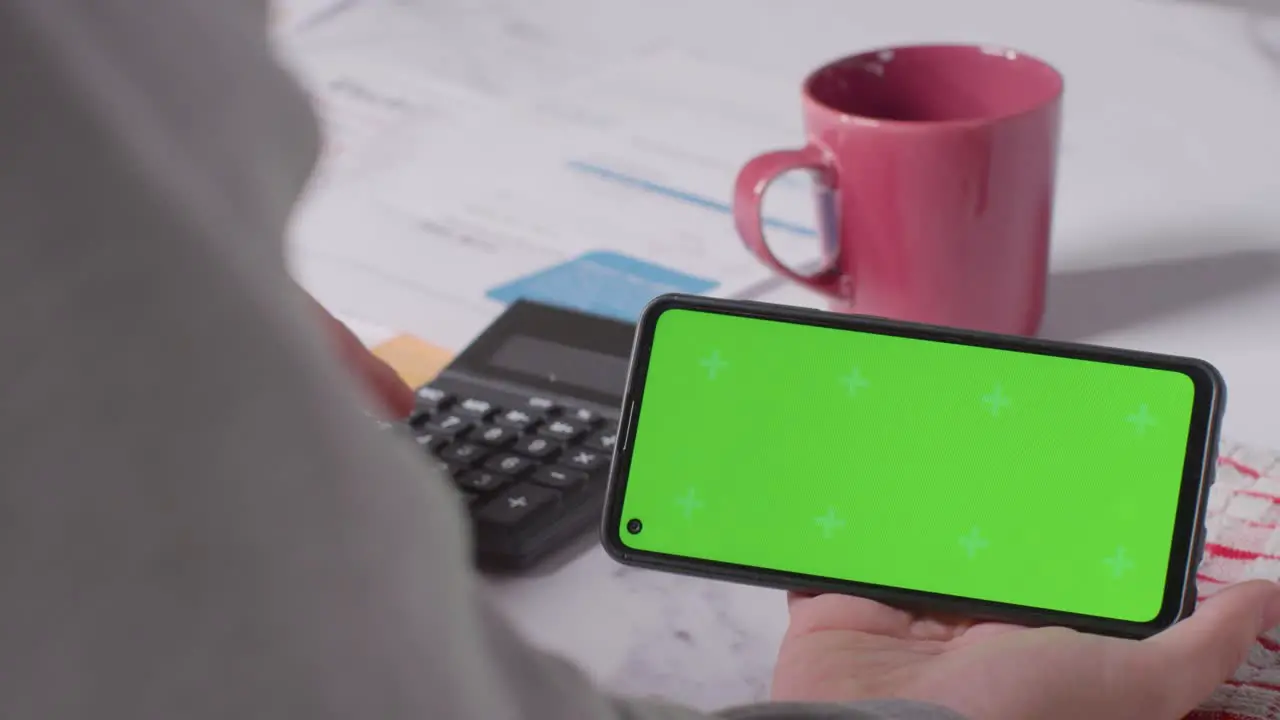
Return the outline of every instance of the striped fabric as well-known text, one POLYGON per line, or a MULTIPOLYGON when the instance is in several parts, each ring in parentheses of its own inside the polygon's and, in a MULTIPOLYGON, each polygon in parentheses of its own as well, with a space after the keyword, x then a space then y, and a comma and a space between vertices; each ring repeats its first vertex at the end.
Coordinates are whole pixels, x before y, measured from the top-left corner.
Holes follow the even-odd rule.
MULTIPOLYGON (((1205 555, 1197 576, 1202 598, 1207 597, 1229 584, 1255 578, 1280 580, 1280 454, 1254 447, 1223 442, 1216 482, 1211 492, 1205 555)), ((1280 718, 1280 632, 1273 631, 1259 639, 1242 667, 1198 710, 1189 717, 1195 720, 1258 720, 1280 718)))

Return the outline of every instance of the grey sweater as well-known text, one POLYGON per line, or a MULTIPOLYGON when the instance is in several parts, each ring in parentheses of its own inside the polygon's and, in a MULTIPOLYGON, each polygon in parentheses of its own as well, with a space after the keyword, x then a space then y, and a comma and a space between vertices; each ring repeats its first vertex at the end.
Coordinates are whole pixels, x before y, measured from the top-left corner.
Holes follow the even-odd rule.
MULTIPOLYGON (((442 481, 428 476, 414 451, 373 430, 358 409, 364 398, 335 360, 286 269, 281 241, 290 210, 313 165, 318 132, 306 99, 273 60, 261 0, 3 0, 0 4, 0 579, 0 718, 43 720, 351 719, 360 720, 672 719, 701 717, 691 709, 603 695, 572 665, 529 648, 490 607, 469 568, 465 518, 442 481)), ((952 718, 940 709, 892 702, 845 707, 763 705, 726 713, 738 718, 952 718)))

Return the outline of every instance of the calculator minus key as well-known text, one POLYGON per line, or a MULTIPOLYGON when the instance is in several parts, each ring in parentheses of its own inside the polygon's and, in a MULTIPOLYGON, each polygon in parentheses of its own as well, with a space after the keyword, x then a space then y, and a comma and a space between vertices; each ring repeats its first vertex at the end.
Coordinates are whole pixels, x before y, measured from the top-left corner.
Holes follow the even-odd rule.
POLYGON ((590 476, 584 471, 554 466, 542 466, 535 471, 531 478, 537 484, 563 491, 572 491, 584 485, 590 476))
POLYGON ((529 483, 519 483, 504 490, 476 511, 475 518, 479 523, 507 527, 514 527, 552 510, 559 504, 561 495, 558 491, 529 483))

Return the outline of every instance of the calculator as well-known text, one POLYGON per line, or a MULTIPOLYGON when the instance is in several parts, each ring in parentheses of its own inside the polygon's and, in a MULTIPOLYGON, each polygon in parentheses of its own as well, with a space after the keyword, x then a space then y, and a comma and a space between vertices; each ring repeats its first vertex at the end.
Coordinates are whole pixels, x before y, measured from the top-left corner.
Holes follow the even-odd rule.
POLYGON ((438 463, 465 500, 473 524, 476 567, 490 573, 517 573, 531 570, 557 552, 597 537, 635 329, 632 323, 530 301, 514 302, 430 383, 416 390, 416 408, 405 429, 432 460, 438 463))

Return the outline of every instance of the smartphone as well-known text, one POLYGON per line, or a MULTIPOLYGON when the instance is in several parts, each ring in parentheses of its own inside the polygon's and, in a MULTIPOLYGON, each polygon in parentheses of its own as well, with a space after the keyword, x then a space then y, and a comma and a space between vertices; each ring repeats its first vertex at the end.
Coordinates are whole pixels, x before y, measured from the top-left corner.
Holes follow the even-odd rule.
POLYGON ((907 323, 759 303, 665 294, 650 303, 639 320, 604 513, 602 545, 624 564, 797 591, 846 593, 913 610, 1032 625, 1056 625, 1117 637, 1146 637, 1191 614, 1197 598, 1195 574, 1203 550, 1205 506, 1214 471, 1226 387, 1218 371, 1201 360, 907 323))

